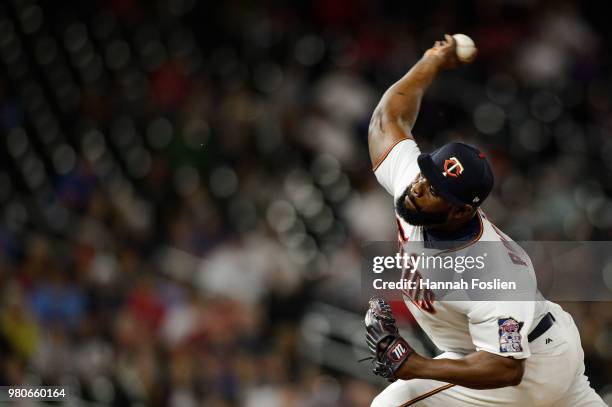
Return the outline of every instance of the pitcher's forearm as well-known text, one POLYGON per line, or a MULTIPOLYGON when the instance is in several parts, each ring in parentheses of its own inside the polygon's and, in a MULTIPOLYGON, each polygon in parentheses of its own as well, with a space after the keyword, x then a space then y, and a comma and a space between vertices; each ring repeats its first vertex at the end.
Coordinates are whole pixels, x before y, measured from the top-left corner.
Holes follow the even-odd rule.
POLYGON ((421 100, 426 90, 430 85, 440 69, 447 69, 456 66, 455 42, 451 36, 445 35, 445 41, 437 41, 412 68, 409 72, 387 90, 382 97, 371 118, 368 133, 368 142, 370 158, 373 169, 376 169, 395 145, 403 140, 413 138, 411 131, 416 121, 420 107, 421 100))
POLYGON ((491 389, 517 385, 521 382, 524 371, 523 361, 496 355, 482 351, 471 354, 462 359, 453 360, 449 359, 429 359, 416 354, 411 355, 404 363, 396 373, 397 378, 408 380, 416 378, 436 380, 476 389, 491 389))
POLYGON ((407 131, 410 131, 414 125, 419 112, 421 100, 425 92, 432 82, 441 68, 441 59, 435 55, 426 55, 421 58, 410 70, 407 74, 389 88, 382 97, 377 109, 380 109, 384 120, 394 120, 407 127, 407 131))

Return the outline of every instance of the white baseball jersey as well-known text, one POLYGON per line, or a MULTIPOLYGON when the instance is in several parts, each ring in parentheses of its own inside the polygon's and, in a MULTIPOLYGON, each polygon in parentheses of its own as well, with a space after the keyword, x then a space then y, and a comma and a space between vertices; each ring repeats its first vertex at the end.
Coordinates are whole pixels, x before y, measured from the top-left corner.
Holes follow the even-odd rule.
MULTIPOLYGON (((561 369, 563 364, 568 363, 565 357, 550 358, 553 339, 558 342, 553 345, 570 342, 576 343, 581 352, 579 336, 570 315, 564 312, 558 305, 548 301, 439 301, 416 303, 404 295, 406 305, 420 326, 438 348, 445 352, 439 357, 456 358, 481 350, 502 356, 529 360, 528 366, 537 365, 526 371, 521 385, 515 387, 490 390, 473 390, 430 380, 397 381, 378 396, 372 406, 411 405, 411 399, 416 403, 422 400, 420 393, 427 395, 428 401, 422 405, 558 405, 558 399, 564 392, 557 387, 561 384, 573 383, 574 376, 581 378, 575 386, 579 398, 596 403, 583 405, 604 405, 589 385, 584 373, 583 357, 576 351, 574 358, 580 359, 576 364, 576 370, 566 373, 566 379, 553 379, 550 372, 540 369, 561 369), (542 337, 529 344, 528 334, 548 312, 552 312, 567 333, 562 333, 560 328, 551 327, 547 343, 542 337), (555 387, 549 387, 550 393, 546 393, 546 380, 556 380, 555 387), (445 396, 428 397, 443 390, 445 396), (546 367, 537 361, 541 358, 546 359, 546 367), (535 396, 536 387, 541 394, 535 396)), ((414 140, 406 139, 396 144, 375 170, 376 179, 392 195, 394 203, 420 172, 417 161, 420 151, 414 140)), ((480 223, 480 231, 473 241, 467 242, 458 250, 469 251, 469 246, 477 242, 498 242, 513 246, 507 255, 498 255, 487 259, 487 267, 518 272, 529 273, 535 277, 532 263, 527 254, 507 236, 488 220, 480 208, 477 213, 480 223)), ((396 214, 398 225, 398 238, 404 245, 424 241, 423 228, 409 224, 396 214)))

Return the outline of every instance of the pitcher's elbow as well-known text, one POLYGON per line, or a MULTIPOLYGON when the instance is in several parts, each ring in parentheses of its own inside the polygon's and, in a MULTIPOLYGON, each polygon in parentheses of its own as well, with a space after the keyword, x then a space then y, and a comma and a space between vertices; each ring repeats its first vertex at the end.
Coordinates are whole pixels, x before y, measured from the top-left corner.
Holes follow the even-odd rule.
POLYGON ((524 375, 524 367, 523 363, 520 363, 515 365, 514 369, 512 369, 509 373, 508 382, 508 386, 516 386, 520 384, 524 375))

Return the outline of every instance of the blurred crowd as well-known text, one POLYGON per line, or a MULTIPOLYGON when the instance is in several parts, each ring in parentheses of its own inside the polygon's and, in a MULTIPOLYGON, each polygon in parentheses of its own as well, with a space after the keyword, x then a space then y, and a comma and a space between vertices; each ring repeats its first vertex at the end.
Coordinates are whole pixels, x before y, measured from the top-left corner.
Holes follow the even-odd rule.
MULTIPOLYGON (((489 217, 515 240, 609 240, 612 236, 611 83, 607 24, 601 11, 577 1, 538 1, 402 2, 302 1, 293 3, 232 1, 212 3, 192 0, 53 2, 41 0, 11 0, 0 5, 0 121, 4 135, 0 147, 0 384, 69 385, 79 405, 148 406, 367 406, 382 384, 350 375, 354 360, 341 372, 302 352, 302 316, 313 302, 323 302, 360 315, 364 308, 359 293, 360 246, 363 242, 396 238, 391 200, 375 182, 366 150, 369 117, 381 94, 447 31, 472 35, 480 49, 478 63, 455 72, 443 73, 427 94, 414 133, 423 150, 457 139, 476 144, 488 153, 495 170, 496 187, 484 207, 489 217)), ((612 308, 609 303, 565 303, 580 328, 592 385, 612 402, 612 308)), ((611 266, 605 279, 612 284, 611 266)))

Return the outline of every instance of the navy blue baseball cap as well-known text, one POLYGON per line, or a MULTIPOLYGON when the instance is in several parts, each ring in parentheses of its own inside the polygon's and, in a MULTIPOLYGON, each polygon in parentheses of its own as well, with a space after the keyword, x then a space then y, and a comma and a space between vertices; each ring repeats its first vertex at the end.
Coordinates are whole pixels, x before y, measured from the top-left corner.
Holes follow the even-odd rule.
POLYGON ((419 156, 417 160, 422 174, 434 188, 435 192, 451 204, 462 206, 466 204, 478 206, 487 198, 493 186, 494 179, 492 170, 484 154, 474 147, 463 143, 453 142, 445 145, 428 154, 424 153, 419 156))

